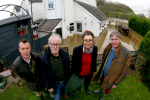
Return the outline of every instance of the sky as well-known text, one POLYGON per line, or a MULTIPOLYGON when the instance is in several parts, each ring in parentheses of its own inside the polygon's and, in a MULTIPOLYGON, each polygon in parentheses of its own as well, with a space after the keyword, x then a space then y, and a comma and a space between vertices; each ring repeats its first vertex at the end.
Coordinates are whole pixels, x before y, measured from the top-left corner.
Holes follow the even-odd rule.
MULTIPOLYGON (((108 1, 117 2, 125 4, 129 6, 134 12, 134 13, 139 14, 143 13, 147 18, 148 16, 148 10, 150 10, 150 0, 105 0, 108 1)), ((0 6, 7 4, 12 4, 19 5, 20 7, 20 5, 22 1, 23 0, 0 0, 0 6)), ((10 13, 8 12, 0 11, 0 21, 1 20, 5 18, 9 17, 10 13)), ((4 10, 13 11, 13 6, 12 6, 10 7, 9 7, 6 9, 4 10)), ((1 10, 5 7, 0 7, 0 10, 1 10)))

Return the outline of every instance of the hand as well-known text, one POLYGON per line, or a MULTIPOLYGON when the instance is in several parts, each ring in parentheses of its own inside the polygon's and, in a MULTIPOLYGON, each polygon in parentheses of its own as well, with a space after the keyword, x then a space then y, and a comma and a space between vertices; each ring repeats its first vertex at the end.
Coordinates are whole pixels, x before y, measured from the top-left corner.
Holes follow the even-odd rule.
POLYGON ((47 91, 54 92, 53 88, 52 88, 47 91))
POLYGON ((116 88, 118 86, 114 85, 113 84, 112 88, 116 88))
POLYGON ((93 79, 95 76, 95 72, 93 72, 93 79))

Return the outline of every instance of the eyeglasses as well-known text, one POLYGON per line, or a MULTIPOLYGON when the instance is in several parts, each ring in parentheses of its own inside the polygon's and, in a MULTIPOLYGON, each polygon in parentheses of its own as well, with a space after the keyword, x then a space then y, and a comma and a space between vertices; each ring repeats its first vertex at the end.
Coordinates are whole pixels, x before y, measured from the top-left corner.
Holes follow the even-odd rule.
POLYGON ((92 40, 84 40, 85 43, 89 43, 87 42, 91 43, 94 41, 92 40))
POLYGON ((120 39, 112 39, 112 38, 109 40, 114 41, 118 41, 120 39))
POLYGON ((59 47, 60 47, 61 44, 49 44, 53 47, 56 47, 54 46, 59 47))

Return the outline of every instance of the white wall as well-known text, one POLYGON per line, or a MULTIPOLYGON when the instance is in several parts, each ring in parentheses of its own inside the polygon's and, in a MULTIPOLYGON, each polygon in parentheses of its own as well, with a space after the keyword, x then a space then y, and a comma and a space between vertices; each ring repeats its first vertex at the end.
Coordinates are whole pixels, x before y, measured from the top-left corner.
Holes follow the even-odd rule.
POLYGON ((63 38, 67 38, 68 35, 69 37, 70 31, 69 29, 70 23, 74 23, 74 9, 73 0, 62 0, 62 27, 63 25, 62 30, 62 36, 63 38))
POLYGON ((61 7, 61 1, 63 0, 54 0, 54 8, 53 9, 49 9, 48 6, 48 0, 43 0, 43 18, 48 19, 55 19, 62 18, 61 7))
POLYGON ((97 7, 97 3, 96 0, 77 0, 85 3, 86 3, 95 7, 97 7))
MULTIPOLYGON (((78 22, 82 22, 82 27, 83 25, 82 30, 84 31, 78 34, 82 34, 85 30, 89 30, 92 31, 95 36, 99 36, 100 30, 101 32, 100 28, 100 24, 101 22, 96 18, 94 17, 96 16, 94 16, 86 10, 76 3, 74 3, 75 5, 75 21, 78 22)), ((76 24, 74 25, 76 26, 76 24)), ((76 29, 76 27, 74 28, 76 29)))
POLYGON ((32 7, 33 17, 33 21, 35 21, 39 19, 42 19, 43 17, 43 7, 42 2, 38 2, 36 3, 32 3, 32 7))

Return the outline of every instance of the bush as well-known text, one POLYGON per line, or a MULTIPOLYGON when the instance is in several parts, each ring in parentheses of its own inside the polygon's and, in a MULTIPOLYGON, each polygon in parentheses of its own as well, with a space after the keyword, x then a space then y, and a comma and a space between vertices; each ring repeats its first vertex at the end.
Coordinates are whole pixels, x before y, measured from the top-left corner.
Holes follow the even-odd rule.
POLYGON ((145 38, 144 36, 143 38, 140 45, 138 49, 138 53, 144 53, 147 58, 150 59, 150 45, 149 47, 150 43, 150 31, 148 31, 146 35, 145 34, 145 38))
POLYGON ((149 30, 150 32, 150 19, 146 18, 147 17, 143 17, 136 15, 133 16, 129 18, 129 24, 128 22, 129 26, 128 24, 129 27, 137 32, 143 36, 145 36, 145 35, 149 30))
POLYGON ((137 62, 139 66, 140 67, 141 67, 140 73, 142 76, 143 83, 147 86, 150 91, 150 51, 149 53, 150 48, 149 43, 150 45, 150 31, 148 31, 145 36, 142 40, 140 45, 138 49, 138 55, 136 63, 137 62))

